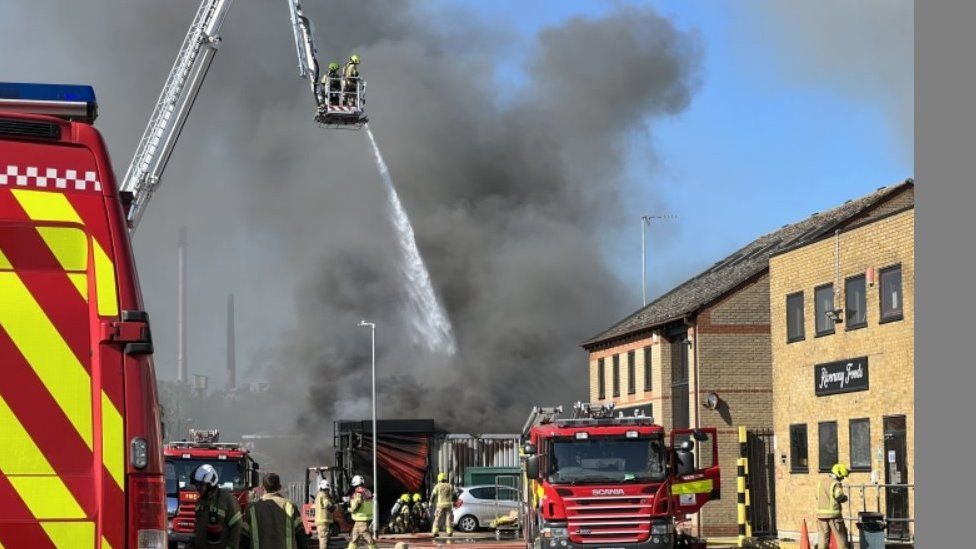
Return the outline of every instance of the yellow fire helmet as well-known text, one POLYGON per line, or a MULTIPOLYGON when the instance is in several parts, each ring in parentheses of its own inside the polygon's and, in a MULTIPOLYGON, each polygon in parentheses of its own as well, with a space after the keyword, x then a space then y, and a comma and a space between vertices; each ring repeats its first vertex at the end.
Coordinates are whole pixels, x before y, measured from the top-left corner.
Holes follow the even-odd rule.
POLYGON ((438 482, 443 482, 447 480, 447 475, 443 472, 438 474, 437 479, 438 482))
POLYGON ((422 496, 418 493, 414 493, 412 497, 413 502, 419 502, 422 500, 422 496))
POLYGON ((401 495, 400 500, 404 502, 409 502, 410 500, 410 495, 405 493, 401 495))
POLYGON ((839 479, 843 479, 849 476, 849 470, 845 465, 837 463, 832 468, 832 473, 839 479))

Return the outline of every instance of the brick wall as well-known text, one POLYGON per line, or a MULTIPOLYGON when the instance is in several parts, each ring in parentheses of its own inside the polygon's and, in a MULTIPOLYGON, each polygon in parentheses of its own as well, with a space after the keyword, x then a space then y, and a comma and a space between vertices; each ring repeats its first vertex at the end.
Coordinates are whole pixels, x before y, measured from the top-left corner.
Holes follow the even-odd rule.
POLYGON ((739 453, 738 428, 741 424, 751 430, 772 428, 772 389, 769 311, 769 277, 763 273, 699 314, 696 332, 696 346, 700 361, 698 395, 700 399, 714 390, 722 401, 715 411, 698 406, 701 427, 714 427, 718 429, 719 454, 722 473, 722 499, 708 504, 702 511, 705 535, 735 535, 738 531, 737 522, 736 475, 739 453))
MULTIPOLYGON (((776 454, 777 525, 781 532, 797 532, 802 518, 807 518, 808 526, 815 510, 815 484, 818 477, 818 421, 837 421, 838 458, 841 463, 850 463, 849 419, 869 417, 872 470, 879 482, 884 482, 883 417, 891 415, 906 415, 908 483, 914 481, 914 210, 907 210, 840 234, 840 283, 835 280, 835 240, 829 238, 773 258, 770 264, 770 301, 772 324, 773 402, 776 454), (864 273, 870 266, 879 269, 897 263, 902 266, 903 320, 879 323, 879 275, 874 286, 867 286, 867 327, 848 331, 846 324, 837 324, 834 334, 815 337, 813 290, 816 286, 833 281, 838 302, 844 308, 844 278, 864 273), (814 395, 814 364, 868 356, 869 390, 821 397, 814 395), (805 340, 790 343, 786 341, 786 295, 800 290, 804 292, 805 340), (809 474, 790 473, 789 425, 807 424, 809 474)), ((853 472, 848 484, 864 484, 873 481, 871 472, 853 472)), ((851 504, 860 509, 861 502, 858 496, 851 504)), ((914 495, 912 491, 910 515, 914 514, 914 495)))

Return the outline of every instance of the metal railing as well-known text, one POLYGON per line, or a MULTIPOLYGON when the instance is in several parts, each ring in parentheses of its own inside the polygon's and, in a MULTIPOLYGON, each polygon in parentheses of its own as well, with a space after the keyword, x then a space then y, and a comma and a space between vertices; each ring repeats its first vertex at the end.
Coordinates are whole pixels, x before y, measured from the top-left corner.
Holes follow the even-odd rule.
POLYGON ((914 507, 911 503, 914 499, 914 484, 871 484, 864 484, 842 485, 848 498, 844 507, 847 513, 843 518, 848 527, 849 536, 855 537, 855 527, 858 520, 857 512, 877 512, 885 515, 885 521, 888 525, 904 523, 907 539, 890 537, 891 528, 886 528, 886 539, 893 541, 902 541, 914 543, 914 507), (908 501, 906 512, 907 517, 892 517, 887 514, 887 495, 889 490, 907 490, 906 497, 908 501))
POLYGON ((321 87, 322 85, 321 93, 324 99, 322 106, 327 108, 336 107, 350 107, 356 110, 362 110, 365 100, 365 82, 359 77, 348 78, 340 77, 326 77, 322 79, 321 87))

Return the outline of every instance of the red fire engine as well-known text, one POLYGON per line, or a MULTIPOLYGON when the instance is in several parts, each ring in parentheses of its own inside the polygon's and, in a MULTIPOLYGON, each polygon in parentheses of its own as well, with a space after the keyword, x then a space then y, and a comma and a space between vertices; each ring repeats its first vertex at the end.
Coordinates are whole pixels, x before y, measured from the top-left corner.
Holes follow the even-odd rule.
POLYGON ((560 419, 562 408, 534 408, 523 430, 524 471, 524 536, 529 549, 583 549, 587 548, 668 549, 679 547, 705 547, 704 542, 681 531, 681 526, 707 502, 719 497, 720 475, 715 429, 674 430, 666 440, 664 428, 648 417, 614 417, 612 405, 608 407, 577 403, 572 418, 560 419))
POLYGON ((249 500, 249 491, 258 484, 258 464, 250 457, 248 449, 237 443, 219 443, 219 431, 213 430, 198 431, 190 429, 190 441, 167 443, 164 447, 167 502, 168 529, 170 544, 179 547, 192 542, 195 526, 195 506, 199 497, 191 481, 192 472, 201 465, 210 464, 217 470, 220 487, 231 491, 245 511, 249 500))
POLYGON ((0 365, 0 431, 5 445, 0 455, 0 545, 7 547, 165 547, 165 506, 159 410, 148 318, 142 302, 123 206, 104 142, 93 126, 98 106, 91 86, 0 83, 0 365))

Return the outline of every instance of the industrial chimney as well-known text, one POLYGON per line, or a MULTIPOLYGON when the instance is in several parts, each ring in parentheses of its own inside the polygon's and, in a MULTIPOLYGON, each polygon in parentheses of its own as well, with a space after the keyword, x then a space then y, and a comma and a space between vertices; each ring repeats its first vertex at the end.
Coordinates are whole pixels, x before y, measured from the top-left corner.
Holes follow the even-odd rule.
POLYGON ((179 232, 178 251, 178 366, 177 381, 181 383, 188 382, 187 373, 187 351, 186 324, 187 318, 186 295, 187 251, 187 236, 186 227, 182 226, 179 232))
POLYGON ((232 293, 228 295, 227 310, 227 383, 226 387, 229 392, 236 389, 235 339, 234 295, 232 293))

